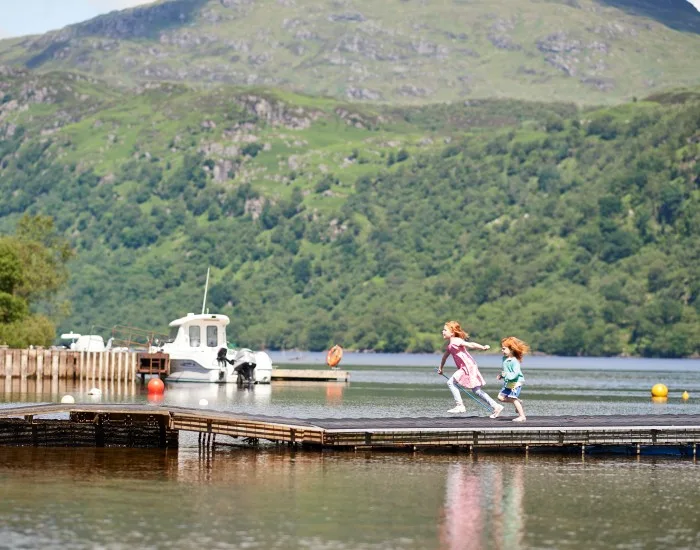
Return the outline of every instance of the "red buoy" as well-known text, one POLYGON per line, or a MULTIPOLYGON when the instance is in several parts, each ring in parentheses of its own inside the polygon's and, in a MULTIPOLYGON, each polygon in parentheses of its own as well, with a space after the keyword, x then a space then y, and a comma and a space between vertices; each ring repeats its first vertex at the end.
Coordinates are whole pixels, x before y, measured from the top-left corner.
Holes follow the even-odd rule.
POLYGON ((147 384, 148 392, 155 394, 162 394, 164 391, 164 385, 163 381, 159 378, 151 378, 147 384))

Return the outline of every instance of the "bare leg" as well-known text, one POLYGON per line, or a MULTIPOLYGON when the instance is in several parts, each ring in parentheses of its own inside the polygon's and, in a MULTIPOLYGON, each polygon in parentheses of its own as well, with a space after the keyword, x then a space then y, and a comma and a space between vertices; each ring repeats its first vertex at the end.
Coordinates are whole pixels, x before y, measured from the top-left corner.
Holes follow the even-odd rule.
POLYGON ((518 399, 514 399, 513 402, 515 408, 519 416, 515 418, 514 421, 525 421, 526 419, 525 412, 524 414, 524 409, 520 400, 518 399))

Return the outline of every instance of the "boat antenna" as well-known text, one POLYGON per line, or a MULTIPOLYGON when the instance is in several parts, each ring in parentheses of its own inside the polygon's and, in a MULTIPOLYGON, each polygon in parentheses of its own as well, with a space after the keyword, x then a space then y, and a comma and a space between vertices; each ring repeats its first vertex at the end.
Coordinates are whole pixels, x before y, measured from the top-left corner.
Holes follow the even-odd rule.
POLYGON ((208 266, 207 273, 205 287, 203 303, 202 308, 202 314, 206 313, 205 312, 206 301, 208 286, 210 272, 210 268, 208 266))

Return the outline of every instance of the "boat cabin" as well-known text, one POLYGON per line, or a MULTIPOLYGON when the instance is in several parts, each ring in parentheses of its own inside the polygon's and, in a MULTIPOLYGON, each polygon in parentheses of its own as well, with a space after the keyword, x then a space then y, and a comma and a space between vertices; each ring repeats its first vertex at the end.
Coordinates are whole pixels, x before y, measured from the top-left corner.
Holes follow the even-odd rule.
POLYGON ((188 313, 186 317, 179 318, 170 323, 171 329, 169 343, 172 347, 181 349, 186 348, 211 349, 216 350, 227 347, 226 328, 230 321, 228 316, 217 314, 200 314, 188 313))

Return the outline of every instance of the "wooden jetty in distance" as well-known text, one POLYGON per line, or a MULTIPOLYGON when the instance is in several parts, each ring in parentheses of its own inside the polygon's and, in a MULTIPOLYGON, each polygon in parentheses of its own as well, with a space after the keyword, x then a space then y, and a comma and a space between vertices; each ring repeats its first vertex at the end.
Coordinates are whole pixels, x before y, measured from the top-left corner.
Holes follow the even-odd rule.
POLYGON ((10 385, 13 377, 24 381, 28 379, 45 380, 71 379, 77 381, 91 381, 94 385, 97 381, 104 380, 128 383, 135 381, 145 357, 153 355, 139 352, 109 350, 100 352, 76 351, 61 349, 20 349, 0 348, 0 378, 4 378, 6 387, 10 385))
POLYGON ((615 415, 530 417, 525 423, 512 423, 508 417, 495 419, 480 417, 310 419, 299 419, 165 406, 118 404, 42 404, 0 407, 0 445, 131 447, 177 447, 179 431, 199 432, 200 444, 210 445, 223 435, 249 444, 264 441, 304 448, 360 450, 391 449, 416 451, 425 449, 479 451, 535 451, 584 452, 623 449, 630 454, 672 450, 678 454, 695 457, 697 445, 700 441, 700 415, 615 415), (60 414, 69 418, 56 418, 60 414))
POLYGON ((273 381, 277 380, 298 381, 319 381, 330 382, 334 381, 341 382, 347 382, 349 379, 349 374, 347 371, 335 369, 287 369, 273 368, 271 377, 273 381))

